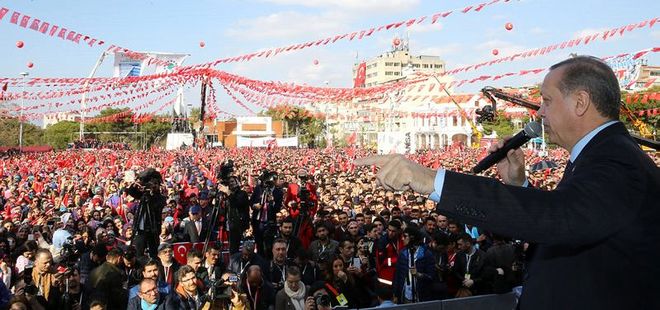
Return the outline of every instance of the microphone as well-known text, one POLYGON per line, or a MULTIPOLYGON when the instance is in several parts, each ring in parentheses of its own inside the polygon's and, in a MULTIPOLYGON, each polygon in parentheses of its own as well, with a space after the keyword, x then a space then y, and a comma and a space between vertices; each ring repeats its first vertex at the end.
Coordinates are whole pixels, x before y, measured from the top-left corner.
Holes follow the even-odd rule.
POLYGON ((480 161, 471 171, 476 174, 483 171, 505 158, 509 150, 516 149, 523 145, 531 139, 540 136, 543 128, 539 122, 530 122, 525 126, 523 130, 504 143, 503 147, 490 154, 480 161))

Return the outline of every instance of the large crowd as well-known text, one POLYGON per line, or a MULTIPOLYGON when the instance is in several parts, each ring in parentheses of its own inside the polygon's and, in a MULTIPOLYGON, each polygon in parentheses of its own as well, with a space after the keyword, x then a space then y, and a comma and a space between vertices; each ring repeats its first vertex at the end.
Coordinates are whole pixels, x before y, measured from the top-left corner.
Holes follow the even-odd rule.
MULTIPOLYGON (((378 187, 374 167, 356 167, 351 160, 373 154, 363 149, 274 149, 228 149, 164 151, 100 150, 96 152, 74 151, 3 155, 0 164, 0 309, 296 309, 363 308, 513 291, 520 285, 524 274, 526 243, 460 223, 436 212, 434 202, 411 191, 393 192, 378 187), (182 247, 180 243, 200 243, 202 247, 182 247)), ((466 172, 485 154, 485 149, 450 147, 440 151, 421 151, 408 157, 427 166, 466 172)), ((550 159, 559 167, 528 172, 531 186, 552 190, 560 179, 569 154, 555 149, 541 158, 536 150, 525 150, 528 164, 550 159)), ((496 177, 495 168, 485 171, 484 176, 496 177)), ((650 154, 658 165, 660 158, 650 154)))

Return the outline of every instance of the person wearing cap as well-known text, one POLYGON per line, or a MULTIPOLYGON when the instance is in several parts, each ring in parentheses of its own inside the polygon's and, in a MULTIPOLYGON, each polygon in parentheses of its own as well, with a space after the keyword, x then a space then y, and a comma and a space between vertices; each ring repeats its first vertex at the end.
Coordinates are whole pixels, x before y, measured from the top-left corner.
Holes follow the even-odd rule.
POLYGON ((208 222, 203 219, 201 207, 198 205, 194 205, 190 207, 189 214, 189 221, 187 221, 184 227, 184 238, 186 241, 195 243, 204 241, 208 232, 209 228, 208 222))
POLYGON ((170 285, 170 287, 175 287, 176 277, 176 273, 179 269, 181 265, 173 258, 173 249, 171 244, 167 243, 161 243, 158 248, 158 258, 159 262, 158 271, 158 282, 164 282, 170 285))
POLYGON ((91 272, 87 285, 88 291, 91 293, 90 300, 99 300, 105 303, 109 309, 126 309, 128 298, 128 291, 124 285, 124 275, 122 271, 119 267, 122 261, 123 252, 117 248, 113 248, 106 256, 106 261, 91 272))

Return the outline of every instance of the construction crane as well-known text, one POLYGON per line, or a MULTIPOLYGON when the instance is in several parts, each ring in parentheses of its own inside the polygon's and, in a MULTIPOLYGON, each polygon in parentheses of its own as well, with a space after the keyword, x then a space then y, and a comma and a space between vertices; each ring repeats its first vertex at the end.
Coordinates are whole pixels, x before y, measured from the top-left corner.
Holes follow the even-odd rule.
MULTIPOLYGON (((514 96, 494 87, 487 86, 480 91, 491 101, 492 106, 488 105, 475 112, 479 115, 478 122, 483 123, 491 122, 494 120, 497 109, 495 98, 501 99, 523 107, 537 111, 540 109, 540 105, 522 98, 514 96)), ((660 149, 660 142, 653 140, 653 135, 646 125, 646 124, 634 116, 634 114, 622 101, 621 106, 621 112, 629 118, 633 125, 639 132, 641 136, 631 134, 631 137, 641 146, 653 149, 657 151, 660 149)))

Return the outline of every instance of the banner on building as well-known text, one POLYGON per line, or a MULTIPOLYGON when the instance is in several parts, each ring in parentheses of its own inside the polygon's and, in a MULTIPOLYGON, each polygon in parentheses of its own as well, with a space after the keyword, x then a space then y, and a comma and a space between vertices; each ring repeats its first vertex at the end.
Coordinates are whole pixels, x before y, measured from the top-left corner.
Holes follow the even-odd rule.
POLYGON ((363 62, 359 64, 356 72, 356 76, 354 82, 354 88, 363 87, 365 87, 366 75, 366 64, 367 63, 363 62))

